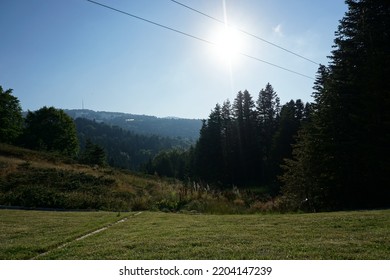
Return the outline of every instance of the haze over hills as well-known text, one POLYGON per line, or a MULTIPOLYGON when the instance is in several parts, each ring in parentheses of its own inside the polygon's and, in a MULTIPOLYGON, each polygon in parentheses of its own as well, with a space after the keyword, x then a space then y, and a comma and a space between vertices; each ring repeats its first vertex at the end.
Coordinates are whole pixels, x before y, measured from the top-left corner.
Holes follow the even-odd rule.
POLYGON ((195 142, 199 137, 199 132, 203 122, 199 119, 186 119, 174 117, 159 118, 154 116, 130 114, 126 113, 114 112, 96 111, 85 109, 64 109, 65 112, 74 119, 83 118, 110 125, 113 125, 133 132, 138 134, 149 135, 157 135, 166 137, 181 138, 195 142))
POLYGON ((167 137, 159 135, 145 135, 128 130, 117 126, 91 120, 84 118, 75 118, 75 123, 80 146, 83 151, 86 147, 87 140, 102 147, 106 153, 106 159, 110 166, 123 168, 133 170, 139 170, 145 164, 161 152, 178 149, 183 150, 188 149, 193 143, 193 141, 179 137, 167 137))

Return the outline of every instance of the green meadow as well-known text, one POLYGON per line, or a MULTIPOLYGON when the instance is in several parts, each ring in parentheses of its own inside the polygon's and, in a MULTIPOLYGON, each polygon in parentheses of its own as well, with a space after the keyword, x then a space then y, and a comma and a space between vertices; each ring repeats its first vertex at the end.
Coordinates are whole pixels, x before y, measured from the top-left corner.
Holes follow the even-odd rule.
POLYGON ((142 259, 234 259, 291 259, 295 260, 318 259, 340 259, 344 260, 367 259, 390 259, 390 210, 297 214, 197 215, 156 212, 132 212, 124 213, 102 212, 58 212, 11 210, 0 210, 0 259, 59 259, 84 260, 89 259, 108 260, 127 259, 131 260, 142 259))

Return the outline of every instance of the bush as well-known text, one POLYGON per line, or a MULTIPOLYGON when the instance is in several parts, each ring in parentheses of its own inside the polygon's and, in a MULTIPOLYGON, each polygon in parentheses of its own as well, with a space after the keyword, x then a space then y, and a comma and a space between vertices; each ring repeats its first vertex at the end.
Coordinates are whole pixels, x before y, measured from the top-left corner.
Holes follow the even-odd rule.
POLYGON ((136 211, 153 210, 153 204, 152 197, 146 192, 142 192, 138 194, 131 200, 130 204, 130 208, 132 211, 136 211))
POLYGON ((282 212, 282 199, 279 197, 265 201, 257 201, 250 205, 249 212, 252 213, 265 213, 282 212))
POLYGON ((201 213, 205 212, 206 206, 204 201, 198 200, 195 199, 186 204, 183 208, 185 210, 189 211, 193 211, 201 213))

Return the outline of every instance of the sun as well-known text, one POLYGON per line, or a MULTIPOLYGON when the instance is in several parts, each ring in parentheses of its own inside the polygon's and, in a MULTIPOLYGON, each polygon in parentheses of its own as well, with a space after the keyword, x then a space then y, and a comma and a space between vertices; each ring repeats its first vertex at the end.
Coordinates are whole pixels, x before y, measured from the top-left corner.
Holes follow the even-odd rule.
POLYGON ((232 27, 226 25, 222 26, 215 31, 214 40, 213 42, 215 47, 216 56, 222 61, 230 64, 231 63, 236 62, 242 51, 243 46, 242 45, 242 40, 240 34, 238 30, 232 27))

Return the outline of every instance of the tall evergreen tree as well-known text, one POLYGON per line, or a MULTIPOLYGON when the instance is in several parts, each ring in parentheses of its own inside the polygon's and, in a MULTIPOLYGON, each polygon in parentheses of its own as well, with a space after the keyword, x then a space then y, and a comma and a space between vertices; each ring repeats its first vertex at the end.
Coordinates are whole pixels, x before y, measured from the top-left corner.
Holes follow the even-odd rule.
POLYGON ((280 112, 280 100, 273 88, 271 84, 267 83, 266 87, 259 92, 258 100, 257 101, 257 108, 260 122, 263 123, 267 124, 268 126, 272 127, 275 122, 275 120, 280 112))
POLYGON ((258 119, 259 139, 261 150, 259 155, 261 158, 263 164, 262 173, 262 177, 265 182, 271 181, 272 175, 272 167, 271 150, 273 143, 273 137, 276 132, 280 110, 280 102, 279 98, 271 85, 267 83, 266 87, 259 92, 258 98, 256 103, 257 105, 258 119))
POLYGON ((204 120, 200 133, 200 137, 196 145, 195 160, 196 172, 198 179, 204 180, 210 182, 219 182, 223 176, 223 164, 222 141, 222 128, 221 107, 218 103, 210 114, 208 120, 204 120))
POLYGON ((291 190, 300 185, 302 189, 307 190, 316 195, 312 198, 312 202, 317 204, 316 208, 335 209, 390 206, 390 166, 387 161, 390 156, 389 149, 390 114, 388 109, 390 105, 390 37, 390 2, 377 0, 346 0, 349 10, 340 22, 335 41, 335 48, 332 53, 329 67, 320 66, 315 86, 312 122, 301 135, 294 152, 296 159, 287 163, 286 173, 283 179, 286 193, 292 194, 291 190), (292 179, 300 177, 300 184, 292 179))
POLYGON ((223 183, 231 183, 235 181, 236 174, 235 173, 234 144, 234 136, 235 138, 234 129, 233 116, 232 112, 232 108, 231 104, 229 100, 228 100, 223 103, 221 110, 222 128, 221 134, 222 142, 223 164, 224 162, 223 175, 224 173, 223 183))
POLYGON ((256 117, 255 104, 251 96, 247 90, 243 92, 240 91, 235 99, 233 106, 233 115, 235 119, 235 136, 234 140, 237 168, 235 168, 237 172, 237 183, 244 185, 254 183, 259 173, 258 166, 258 161, 259 157, 257 149, 256 124, 256 117))
POLYGON ((282 160, 286 158, 290 158, 292 154, 292 146, 295 142, 295 138, 301 125, 301 121, 303 120, 304 106, 300 99, 295 102, 292 100, 286 104, 282 106, 280 116, 278 122, 277 128, 273 136, 272 142, 271 153, 269 163, 271 166, 271 177, 275 179, 275 176, 280 174, 280 164, 282 164, 282 160))

